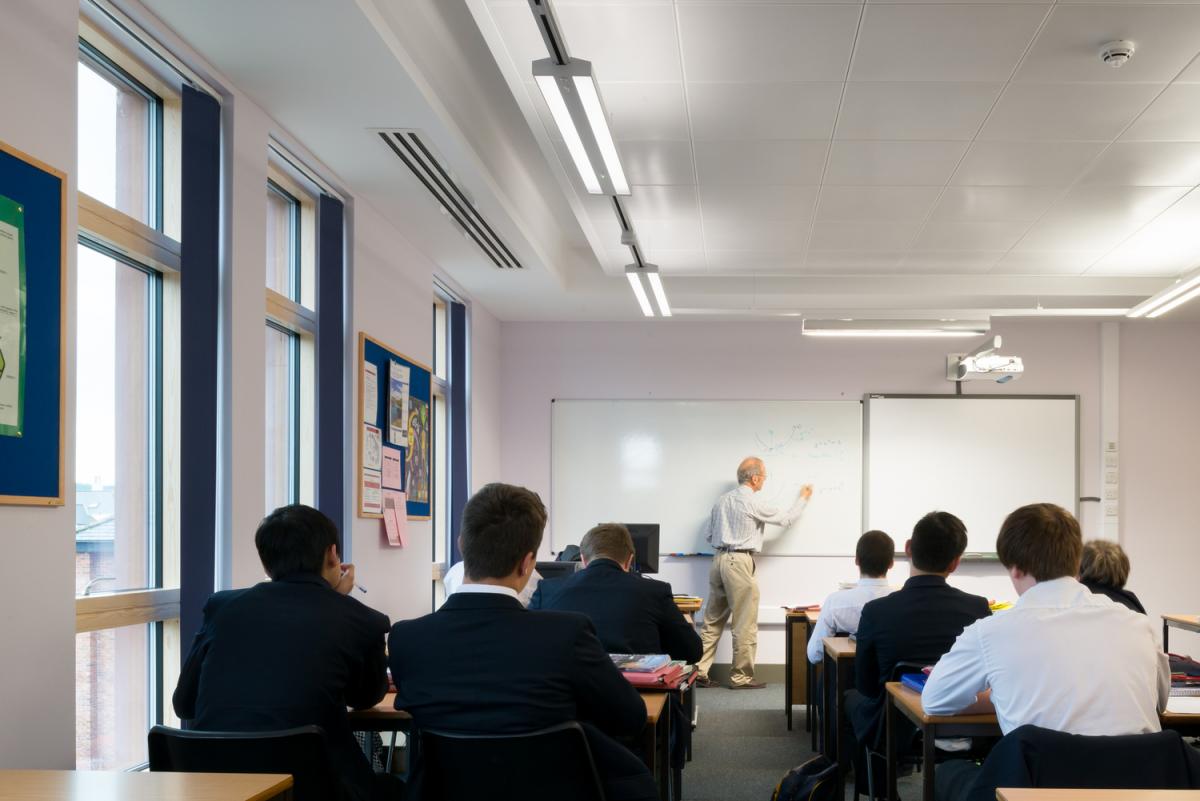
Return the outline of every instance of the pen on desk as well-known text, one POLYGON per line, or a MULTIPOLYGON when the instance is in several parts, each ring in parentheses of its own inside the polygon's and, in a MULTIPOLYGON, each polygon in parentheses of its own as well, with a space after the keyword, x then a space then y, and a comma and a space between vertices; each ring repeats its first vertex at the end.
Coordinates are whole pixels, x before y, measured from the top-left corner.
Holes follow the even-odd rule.
POLYGON ((363 586, 359 584, 354 584, 355 588, 366 595, 367 591, 363 586))

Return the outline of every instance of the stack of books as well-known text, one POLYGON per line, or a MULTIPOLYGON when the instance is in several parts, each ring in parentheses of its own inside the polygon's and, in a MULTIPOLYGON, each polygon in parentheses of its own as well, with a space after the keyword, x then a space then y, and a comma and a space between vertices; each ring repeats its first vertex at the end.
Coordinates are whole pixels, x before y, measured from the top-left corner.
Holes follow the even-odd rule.
POLYGON ((629 682, 637 687, 656 687, 675 688, 687 674, 684 669, 690 667, 680 661, 672 661, 667 654, 638 655, 624 654, 610 654, 614 664, 629 682))

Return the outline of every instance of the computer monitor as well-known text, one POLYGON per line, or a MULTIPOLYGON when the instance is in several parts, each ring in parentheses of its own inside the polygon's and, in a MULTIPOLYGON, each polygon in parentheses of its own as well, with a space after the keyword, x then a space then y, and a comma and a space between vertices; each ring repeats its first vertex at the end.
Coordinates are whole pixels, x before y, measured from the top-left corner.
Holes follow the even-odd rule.
POLYGON ((659 543, 660 525, 656 523, 641 523, 633 524, 625 523, 625 527, 629 530, 633 541, 635 552, 633 570, 640 573, 657 573, 659 561, 659 543))
POLYGON ((552 579, 569 577, 581 567, 581 563, 577 561, 538 561, 535 566, 538 573, 545 579, 552 579))

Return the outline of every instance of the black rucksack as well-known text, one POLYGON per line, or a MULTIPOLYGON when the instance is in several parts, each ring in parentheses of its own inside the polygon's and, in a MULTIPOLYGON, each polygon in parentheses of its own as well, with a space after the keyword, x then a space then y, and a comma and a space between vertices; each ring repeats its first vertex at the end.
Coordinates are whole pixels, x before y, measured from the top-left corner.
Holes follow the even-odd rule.
POLYGON ((824 756, 818 755, 788 772, 777 786, 770 801, 832 801, 842 795, 838 792, 838 765, 824 756))

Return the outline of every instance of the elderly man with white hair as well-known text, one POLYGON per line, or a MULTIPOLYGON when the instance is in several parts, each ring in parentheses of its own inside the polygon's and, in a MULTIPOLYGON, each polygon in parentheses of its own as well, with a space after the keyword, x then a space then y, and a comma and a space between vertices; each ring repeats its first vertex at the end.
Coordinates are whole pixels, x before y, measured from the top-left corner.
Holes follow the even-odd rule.
POLYGON ((757 642, 757 620, 759 597, 753 554, 762 549, 766 524, 775 524, 785 529, 798 519, 812 494, 812 485, 803 485, 790 508, 782 508, 755 499, 767 479, 766 467, 759 457, 746 457, 739 465, 737 471, 738 487, 720 496, 711 511, 707 539, 715 552, 709 576, 709 594, 701 636, 703 652, 698 668, 698 685, 706 687, 715 685, 708 676, 720 638, 727 622, 732 619, 733 658, 730 689, 760 689, 767 685, 754 679, 754 666, 757 642))

